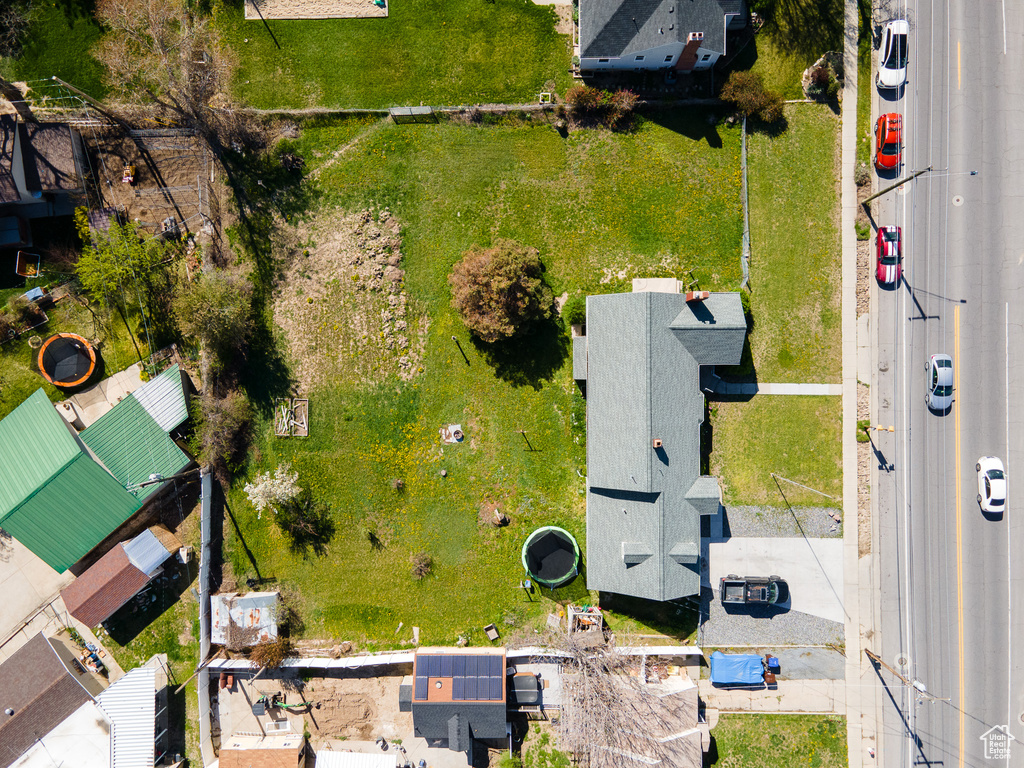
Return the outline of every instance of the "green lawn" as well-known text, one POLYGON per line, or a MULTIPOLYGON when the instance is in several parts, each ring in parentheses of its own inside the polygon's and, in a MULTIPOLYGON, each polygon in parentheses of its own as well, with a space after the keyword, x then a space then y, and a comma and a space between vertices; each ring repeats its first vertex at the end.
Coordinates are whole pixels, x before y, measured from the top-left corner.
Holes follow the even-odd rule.
POLYGON ((841 398, 837 396, 819 396, 759 395, 747 402, 718 402, 710 405, 713 428, 712 474, 721 477, 726 504, 784 506, 786 499, 791 505, 841 507, 842 480, 840 435, 841 429, 841 398), (783 482, 781 493, 771 476, 771 472, 835 497, 831 500, 783 482))
POLYGON ((841 368, 840 262, 838 177, 840 121, 827 106, 813 104, 786 105, 787 130, 777 136, 753 134, 748 143, 751 244, 751 301, 756 323, 750 341, 758 381, 769 382, 839 383, 841 368))
MULTIPOLYGON (((86 308, 71 299, 66 299, 46 311, 50 320, 44 325, 0 346, 0 418, 8 414, 37 389, 42 387, 53 402, 65 399, 66 395, 47 383, 38 373, 34 362, 37 351, 29 346, 28 341, 34 334, 44 338, 53 333, 64 332, 76 333, 88 339, 99 338, 102 342, 100 350, 104 365, 104 376, 107 377, 138 362, 139 357, 120 317, 115 313, 99 307, 93 302, 86 308)), ((137 338, 142 355, 148 355, 144 330, 137 338)), ((128 316, 134 333, 138 324, 138 317, 128 316)))
POLYGON ((710 764, 717 768, 841 768, 847 765, 846 718, 830 715, 793 715, 723 714, 712 732, 717 759, 710 764))
MULTIPOLYGON (((665 124, 646 123, 633 134, 577 133, 564 140, 549 126, 396 126, 365 121, 307 128, 295 146, 312 170, 325 166, 314 187, 324 211, 387 207, 403 224, 403 264, 410 303, 430 319, 421 373, 406 384, 388 376, 373 385, 341 382, 310 392, 311 436, 304 440, 277 440, 267 420, 259 422, 251 463, 230 494, 232 518, 226 524, 227 550, 237 578, 274 578, 302 617, 307 635, 351 639, 370 647, 394 646, 410 638, 412 625, 420 627, 422 643, 453 643, 459 634, 483 643, 482 625, 494 621, 505 634, 532 630, 552 607, 547 593, 530 602, 517 585, 523 575, 519 549, 537 525, 560 524, 585 545, 583 402, 572 380, 567 337, 557 324, 511 354, 494 356, 473 343, 451 307, 446 275, 467 247, 508 236, 539 248, 555 292, 627 290, 633 276, 677 274, 692 266, 707 288, 735 289, 738 285, 740 224, 737 129, 721 128, 717 148, 708 148, 706 122, 700 114, 665 124), (286 461, 333 511, 336 531, 323 558, 292 553, 267 512, 259 519, 241 489, 247 480, 286 461), (495 530, 478 521, 484 503, 496 504, 512 518, 509 527, 495 530), (441 448, 436 430, 447 423, 462 423, 467 441, 441 448), (427 551, 434 559, 433 572, 421 581, 413 579, 411 557, 427 551), (356 140, 341 161, 330 160, 336 149, 356 140), (377 530, 383 545, 374 549, 366 534, 377 530), (456 335, 470 362, 465 363, 451 336, 456 335)), ((643 616, 630 622, 629 631, 689 633, 690 617, 643 616)), ((594 601, 581 577, 554 597, 594 601)))
POLYGON ((282 47, 280 51, 260 21, 245 21, 240 1, 220 10, 217 20, 225 41, 239 59, 235 93, 248 105, 265 108, 324 106, 376 108, 403 105, 428 105, 535 102, 540 91, 554 89, 561 93, 570 85, 570 37, 556 34, 554 8, 517 0, 447 0, 403 0, 390 6, 388 18, 268 21, 269 26, 282 47))
MULTIPOLYGON (((56 76, 97 98, 102 98, 107 92, 102 80, 103 66, 89 54, 89 50, 100 38, 102 31, 92 15, 94 4, 91 0, 62 0, 58 2, 36 3, 30 25, 26 33, 22 54, 15 60, 0 58, 0 75, 11 80, 33 81, 56 76)), ((58 95, 50 88, 38 88, 39 84, 35 84, 40 95, 58 95)))

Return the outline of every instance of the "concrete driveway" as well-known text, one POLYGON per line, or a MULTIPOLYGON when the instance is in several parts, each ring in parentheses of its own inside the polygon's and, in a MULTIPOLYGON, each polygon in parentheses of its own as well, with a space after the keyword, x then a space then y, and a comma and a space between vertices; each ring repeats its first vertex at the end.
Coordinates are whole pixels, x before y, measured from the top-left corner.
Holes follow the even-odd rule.
POLYGON ((61 589, 75 579, 70 572, 58 573, 13 537, 5 535, 0 540, 0 595, 4 595, 4 605, 0 615, 0 644, 4 643, 28 619, 57 595, 61 589))
POLYGON ((734 537, 729 539, 709 542, 709 584, 716 592, 721 577, 731 574, 743 576, 761 576, 778 575, 789 583, 791 596, 790 609, 842 623, 846 620, 841 598, 843 591, 843 574, 842 539, 830 538, 734 537))

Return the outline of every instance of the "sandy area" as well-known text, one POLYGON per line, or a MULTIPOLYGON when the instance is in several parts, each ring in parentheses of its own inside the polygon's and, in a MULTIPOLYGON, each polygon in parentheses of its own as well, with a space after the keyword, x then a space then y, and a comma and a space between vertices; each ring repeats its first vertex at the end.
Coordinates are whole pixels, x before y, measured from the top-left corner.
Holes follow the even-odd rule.
POLYGON ((355 215, 332 211, 295 230, 282 258, 288 265, 275 296, 274 318, 287 340, 292 370, 301 389, 307 392, 329 383, 359 383, 382 380, 394 374, 408 380, 419 374, 427 328, 427 317, 410 303, 404 285, 399 223, 386 210, 374 215, 367 211, 355 215))
POLYGON ((388 6, 387 1, 382 9, 371 0, 245 0, 245 19, 259 21, 261 13, 264 19, 315 19, 338 18, 380 18, 388 16, 388 6))

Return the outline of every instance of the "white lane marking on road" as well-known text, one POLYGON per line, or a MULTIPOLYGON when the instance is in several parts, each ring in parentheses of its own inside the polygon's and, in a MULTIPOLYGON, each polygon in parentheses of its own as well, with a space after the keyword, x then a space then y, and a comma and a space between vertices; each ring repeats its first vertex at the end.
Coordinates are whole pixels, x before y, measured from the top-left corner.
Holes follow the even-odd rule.
MULTIPOLYGON (((1007 525, 1006 539, 1007 543, 1007 594, 1008 598, 1007 647, 1007 733, 1012 720, 1012 647, 1012 603, 1010 586, 1012 582, 1012 573, 1010 537, 1009 494, 1009 477, 1013 475, 1010 470, 1009 399, 1009 345, 1008 341, 1009 333, 1009 306, 1007 301, 1005 307, 1004 342, 1005 372, 1006 454, 1006 465, 1007 487, 1005 497, 1004 517, 1007 525)), ((1010 757, 1008 747, 1006 755, 1006 764, 1008 768, 1010 757)), ((1007 740, 1008 746, 1011 742, 1007 740)))
POLYGON ((1005 0, 1002 0, 1002 20, 1003 42, 1003 52, 1005 56, 1007 53, 1006 20, 1006 5, 1005 0))

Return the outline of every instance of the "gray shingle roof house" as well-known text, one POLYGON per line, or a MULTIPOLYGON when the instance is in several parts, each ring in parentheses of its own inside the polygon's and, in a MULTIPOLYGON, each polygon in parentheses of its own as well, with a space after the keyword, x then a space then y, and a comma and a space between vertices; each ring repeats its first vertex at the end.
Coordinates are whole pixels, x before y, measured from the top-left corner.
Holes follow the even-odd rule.
POLYGON ((662 601, 700 594, 700 517, 717 513, 721 493, 716 478, 700 476, 700 428, 704 413, 704 399, 699 389, 699 366, 739 364, 745 340, 746 325, 739 293, 713 293, 706 300, 687 302, 684 294, 642 292, 587 297, 586 336, 574 338, 574 378, 585 385, 587 410, 587 587, 591 589, 662 601))
POLYGON ((503 648, 439 648, 417 648, 414 665, 414 684, 412 702, 414 733, 429 741, 445 741, 450 750, 469 753, 473 740, 503 740, 506 736, 506 719, 505 655, 503 648))
POLYGON ((81 138, 72 128, 62 123, 25 124, 8 115, 0 115, 0 214, 34 218, 70 214, 84 191, 82 180, 85 174, 84 162, 85 154, 81 138))
POLYGON ((579 0, 579 45, 580 67, 581 71, 674 69, 685 72, 711 68, 726 51, 726 29, 741 29, 747 22, 747 14, 744 0, 579 0))

